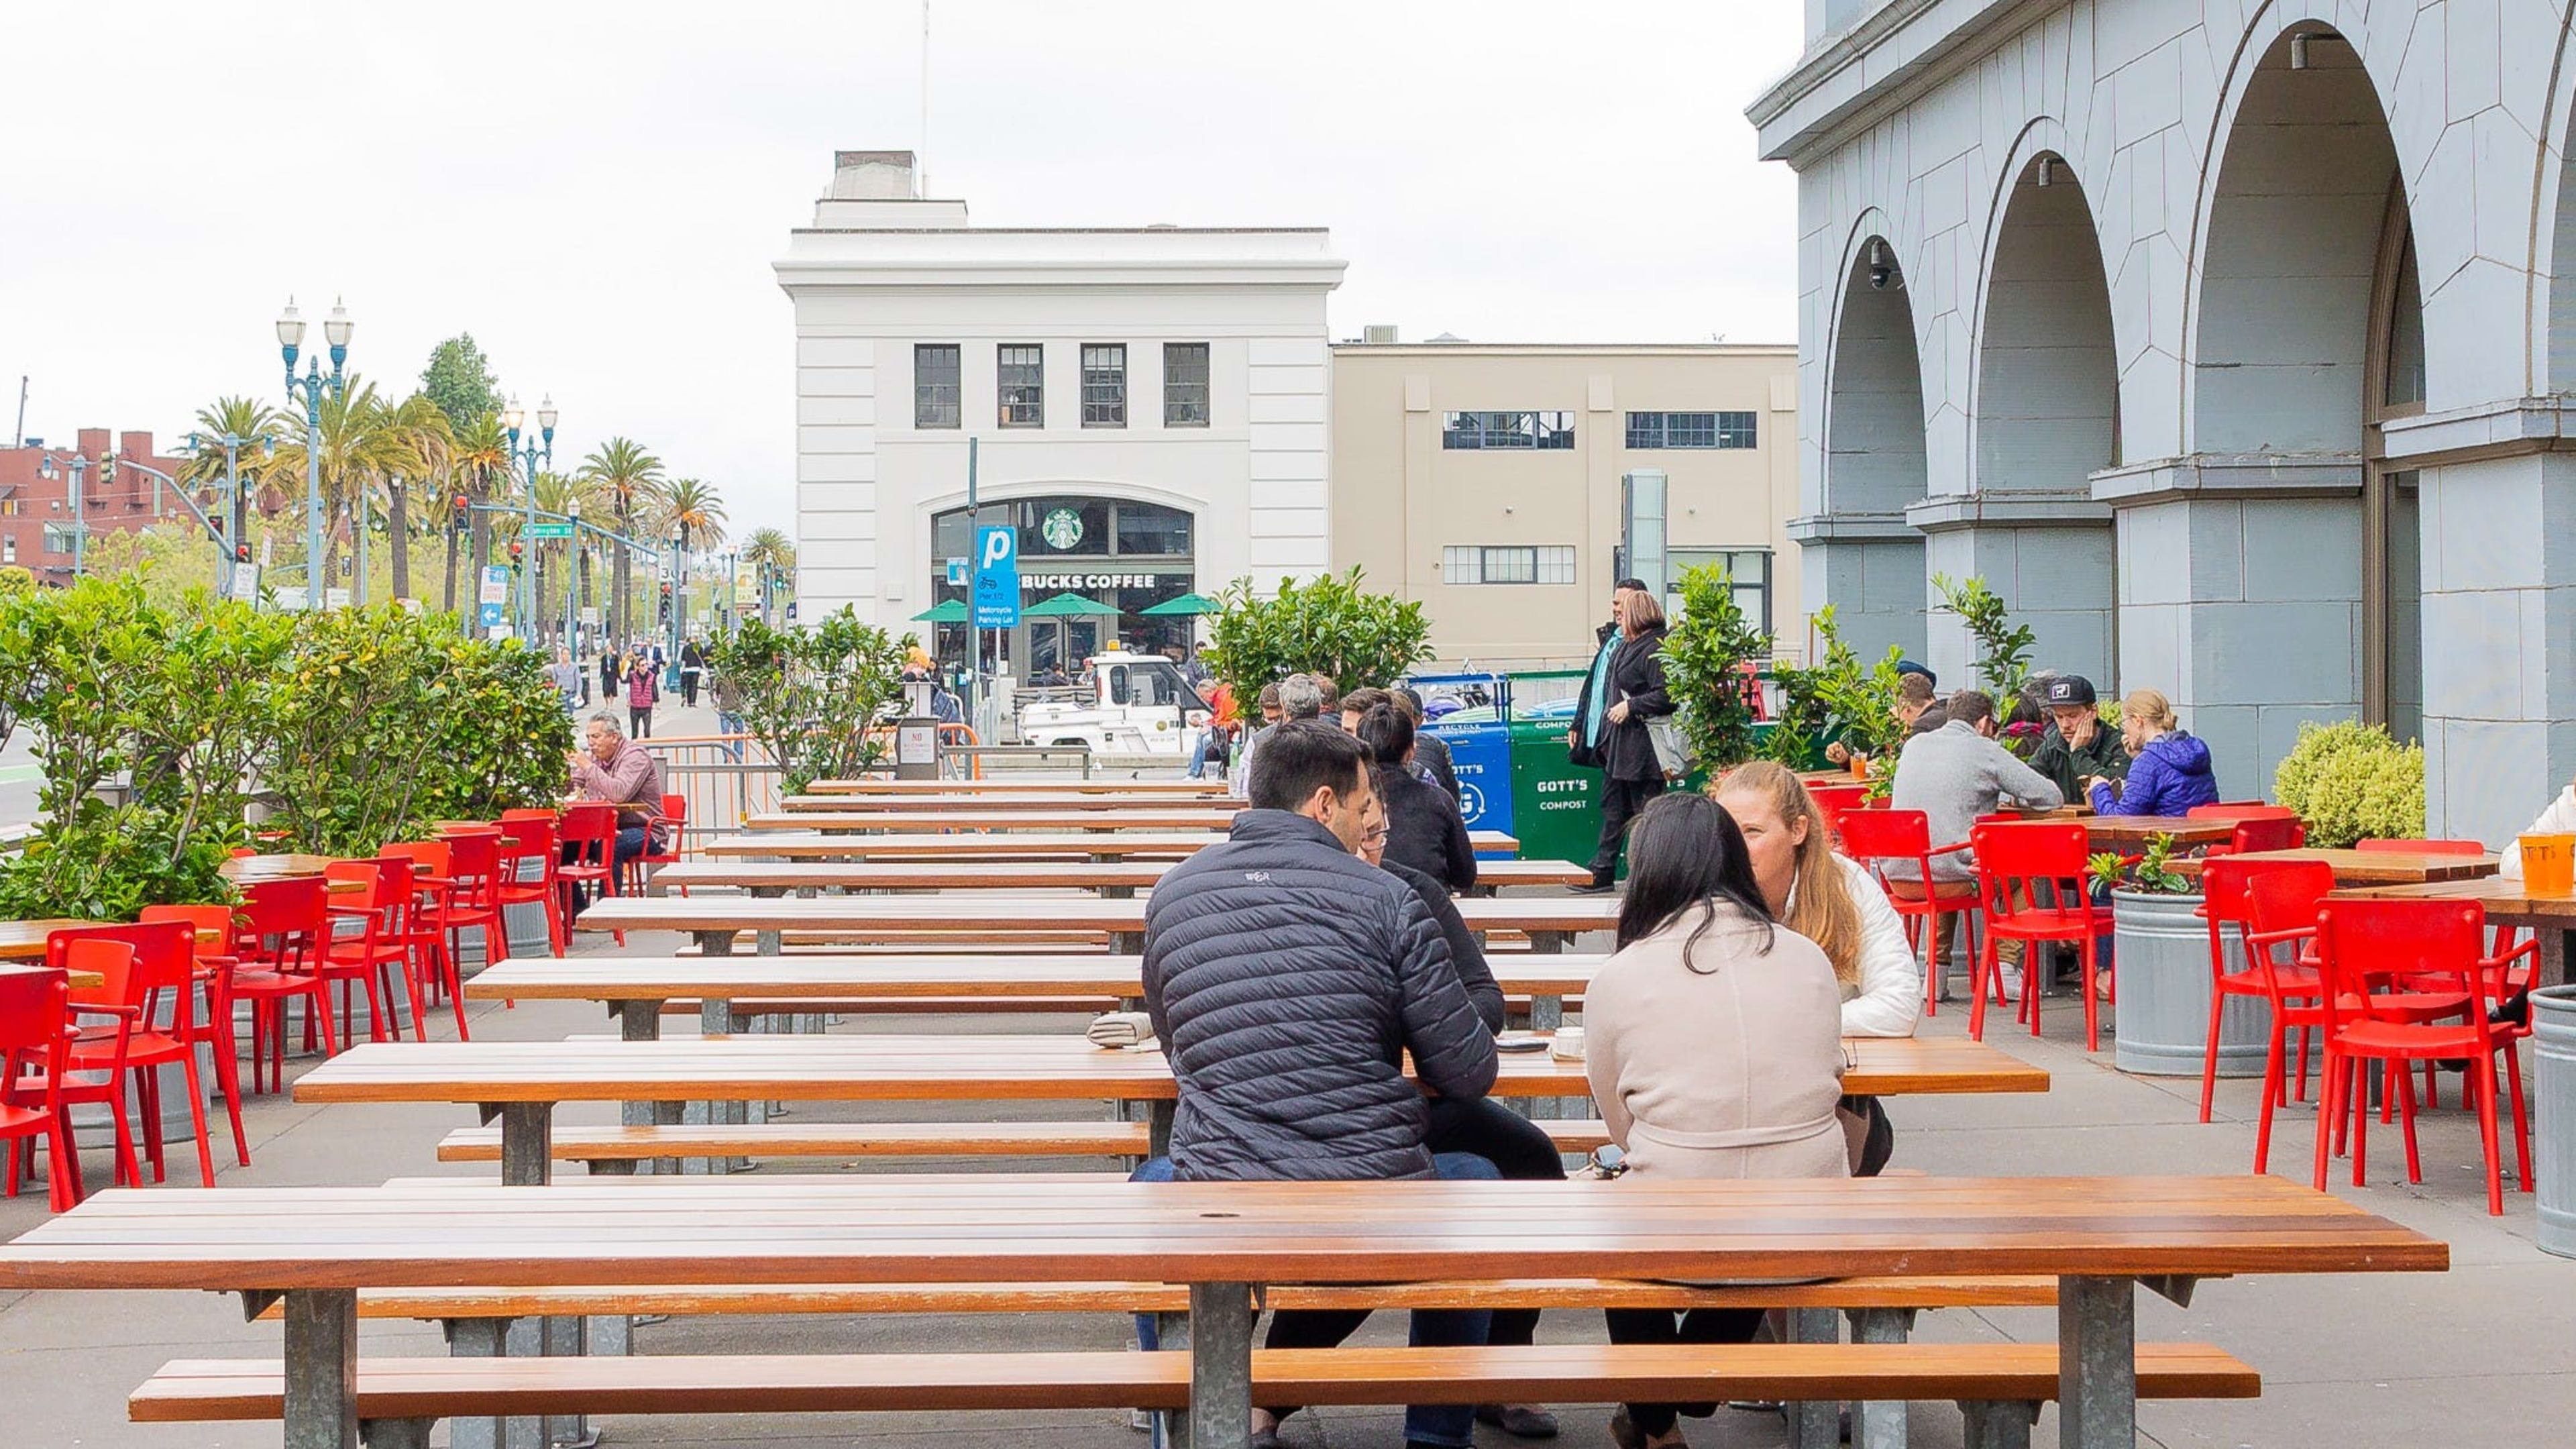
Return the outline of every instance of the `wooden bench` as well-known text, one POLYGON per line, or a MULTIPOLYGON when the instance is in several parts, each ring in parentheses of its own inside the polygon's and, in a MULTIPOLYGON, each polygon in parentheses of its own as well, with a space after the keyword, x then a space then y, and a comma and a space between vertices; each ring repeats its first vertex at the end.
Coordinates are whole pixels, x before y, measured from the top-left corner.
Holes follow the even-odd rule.
MULTIPOLYGON (((1193 1364, 1188 1353, 1068 1352, 360 1360, 352 1397, 372 1449, 428 1449, 430 1423, 443 1418, 509 1415, 881 1412, 1189 1407, 1193 1364)), ((1958 1400, 1968 1415, 1970 1449, 2010 1449, 2027 1443, 2038 1405, 2058 1394, 2061 1366, 2057 1344, 1798 1344, 1738 1345, 1543 1345, 1507 1347, 1256 1350, 1250 1356, 1251 1384, 1259 1397, 1314 1406, 1485 1403, 1705 1402, 1747 1398, 1799 1401, 1958 1400)), ((276 1420, 284 1413, 284 1369, 277 1361, 177 1360, 166 1364, 129 1399, 129 1417, 145 1424, 276 1420)), ((2242 1399, 2260 1396, 2260 1376, 2237 1358, 2206 1344, 2138 1344, 2135 1353, 2135 1395, 2142 1399, 2242 1399)))
MULTIPOLYGON (((574 1126, 554 1129, 551 1146, 555 1161, 584 1163, 594 1174, 625 1174, 641 1161, 700 1158, 777 1158, 870 1159, 933 1157, 1109 1157, 1138 1160, 1149 1154, 1149 1123, 1105 1121, 1091 1122, 955 1122, 574 1126)), ((496 1162, 502 1159, 502 1134, 499 1128, 462 1128, 451 1131, 436 1147, 441 1162, 496 1162)), ((1588 1153, 1610 1141, 1604 1123, 1597 1119, 1549 1119, 1536 1122, 1562 1153, 1588 1153)))

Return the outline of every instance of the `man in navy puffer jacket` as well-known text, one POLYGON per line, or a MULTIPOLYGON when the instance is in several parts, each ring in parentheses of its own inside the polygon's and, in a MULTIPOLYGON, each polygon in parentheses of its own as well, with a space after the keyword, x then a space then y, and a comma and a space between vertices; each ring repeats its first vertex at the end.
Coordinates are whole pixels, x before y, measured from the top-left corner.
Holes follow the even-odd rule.
MULTIPOLYGON (((1468 996, 1443 935, 1411 887, 1354 854, 1377 810, 1362 742, 1321 721, 1290 721, 1265 736, 1247 810, 1236 818, 1227 842, 1201 850, 1158 882, 1149 901, 1142 977, 1147 1008, 1178 1083, 1169 1161, 1148 1163, 1139 1179, 1228 1180, 1492 1179, 1499 1174, 1483 1157, 1430 1152, 1424 1086, 1446 1098, 1480 1098, 1495 1082, 1495 1040, 1468 996), (1403 1075, 1408 1050, 1421 1086, 1403 1075)), ((1275 1313, 1267 1341, 1270 1348, 1334 1346, 1354 1331, 1366 1314, 1314 1311, 1275 1313)), ((1405 1418, 1408 1446, 1471 1445, 1473 1406, 1415 1406, 1405 1418)), ((1434 1310, 1414 1314, 1412 1341, 1421 1346, 1482 1345, 1489 1317, 1484 1311, 1434 1310)), ((1275 1445, 1277 1422, 1294 1408, 1266 1406, 1255 1414, 1254 1446, 1275 1445)))

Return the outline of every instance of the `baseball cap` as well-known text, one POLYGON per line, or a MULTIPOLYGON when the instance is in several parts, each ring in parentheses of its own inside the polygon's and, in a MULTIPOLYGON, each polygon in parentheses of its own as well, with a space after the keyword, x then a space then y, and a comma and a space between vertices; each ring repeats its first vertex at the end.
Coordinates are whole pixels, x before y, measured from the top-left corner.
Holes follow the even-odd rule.
POLYGON ((2048 706, 2094 706, 2097 702, 2095 688, 2089 680, 2079 675, 2065 674, 2048 681, 2045 699, 2048 706))

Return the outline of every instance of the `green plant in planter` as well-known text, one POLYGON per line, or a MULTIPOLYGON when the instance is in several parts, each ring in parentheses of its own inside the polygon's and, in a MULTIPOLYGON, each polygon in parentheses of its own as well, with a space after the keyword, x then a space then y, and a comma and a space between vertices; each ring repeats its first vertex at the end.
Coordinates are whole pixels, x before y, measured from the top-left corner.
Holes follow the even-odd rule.
POLYGON ((1780 704, 1772 730, 1762 739, 1761 755, 1795 771, 1816 768, 1819 764, 1816 742, 1829 725, 1828 713, 1816 690, 1815 671, 1774 660, 1771 674, 1778 688, 1780 704))
POLYGON ((2028 625, 2012 625, 2006 603, 1981 577, 1972 575, 1964 580, 1954 580, 1945 574, 1934 574, 1931 583, 1943 600, 1943 606, 1959 616, 1982 651, 1973 664, 1980 680, 2002 709, 2008 710, 2028 679, 2035 633, 2028 625))
POLYGON ((1272 597, 1258 597, 1249 578, 1236 580, 1218 595, 1222 609, 1209 619, 1209 642, 1202 653, 1210 669, 1247 701, 1263 686, 1301 672, 1331 677, 1344 694, 1361 687, 1389 685, 1432 654, 1423 604, 1363 590, 1361 569, 1355 567, 1344 574, 1300 582, 1284 579, 1272 597))
POLYGON ((2421 746, 2399 745, 2383 727, 2350 722, 2323 725, 2303 722, 2293 749, 2276 768, 2275 799, 2306 820, 2309 845, 2327 848, 2347 848, 2363 838, 2411 838, 2423 836, 2426 824, 2425 764, 2421 746))
POLYGON ((2154 894, 2193 895, 2201 892, 2198 878, 2172 869, 2171 862, 2176 843, 2173 835, 2160 833, 2152 836, 2140 856, 2133 859, 2111 852, 2096 853, 2087 859, 2093 882, 2106 889, 2154 894))
POLYGON ((1735 600, 1730 575, 1721 564, 1685 569, 1681 579, 1682 618, 1667 632, 1661 658, 1681 731, 1699 765, 1714 773, 1744 763, 1755 755, 1754 713, 1740 666, 1768 659, 1772 640, 1752 625, 1735 600))
MULTIPOLYGON (((1848 747, 1877 761, 1892 760, 1904 741, 1906 727, 1893 712, 1899 685, 1897 666, 1904 656, 1901 647, 1893 645, 1876 665, 1863 666, 1856 652, 1840 636, 1830 604, 1815 615, 1815 627, 1825 646, 1822 662, 1803 673, 1826 722, 1848 747)), ((1873 769, 1868 782, 1870 798, 1883 798, 1892 790, 1893 769, 1873 769)))
POLYGON ((746 729, 782 768, 784 792, 800 793, 812 780, 853 776, 883 758, 884 745, 868 733, 883 707, 900 693, 900 672, 914 637, 895 638, 859 620, 848 606, 814 625, 774 628, 755 618, 715 640, 708 652, 710 671, 735 699, 746 729))

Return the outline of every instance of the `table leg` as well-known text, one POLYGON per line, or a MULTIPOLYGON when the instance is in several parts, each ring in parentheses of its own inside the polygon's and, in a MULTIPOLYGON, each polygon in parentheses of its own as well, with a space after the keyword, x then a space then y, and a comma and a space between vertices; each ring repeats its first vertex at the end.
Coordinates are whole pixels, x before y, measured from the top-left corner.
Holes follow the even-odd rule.
POLYGON ((1563 997, 1552 993, 1538 993, 1533 995, 1529 1015, 1529 1025, 1533 1031, 1552 1032, 1562 1024, 1563 1010, 1563 997))
POLYGON ((2129 1278, 2067 1275, 2060 1278, 2059 1299, 2061 1368, 2059 1441, 2063 1449, 2136 1449, 2135 1283, 2129 1278))
MULTIPOLYGON (((700 1003, 700 1031, 706 1037, 732 1035, 742 1030, 744 1020, 733 1012, 729 999, 705 998, 700 1003)), ((711 1124, 740 1127, 748 1123, 749 1103, 741 1100, 707 1103, 705 1111, 706 1118, 711 1124)), ((726 1172, 749 1169, 749 1158, 710 1159, 710 1169, 726 1172)))
POLYGON ((549 1185, 551 1178, 551 1115, 555 1105, 551 1102, 514 1102, 501 1105, 502 1141, 502 1179, 505 1185, 549 1185))
POLYGON ((1252 1407, 1250 1361, 1257 1315, 1250 1284, 1216 1283, 1190 1286, 1190 1328, 1191 1384, 1187 1449, 1245 1449, 1249 1442, 1252 1407))
MULTIPOLYGON (((651 1000, 623 1000, 609 1002, 611 1012, 619 1019, 621 1038, 628 1041, 658 1041, 661 1002, 651 1000)), ((620 1104, 620 1123, 626 1126, 648 1125, 652 1120, 650 1103, 628 1100, 620 1104)))
MULTIPOLYGON (((507 1335, 512 1320, 502 1318, 450 1319, 446 1325, 451 1358, 497 1358, 507 1356, 507 1335)), ((505 1449, 508 1421, 498 1417, 487 1416, 453 1419, 450 1425, 450 1449, 505 1449)), ((529 1420, 522 1440, 531 1442, 535 1436, 534 1422, 529 1420)))
POLYGON ((1963 1401, 1960 1405, 1964 1419, 1964 1449, 2027 1449, 2039 1406, 2035 1403, 2004 1401, 1963 1401))
POLYGON ((1528 932, 1531 942, 1531 953, 1535 955, 1548 955, 1563 954, 1566 948, 1567 932, 1552 930, 1533 930, 1528 932))
MULTIPOLYGON (((283 1305, 284 1449, 359 1449, 356 1396, 357 1306, 355 1289, 299 1289, 286 1292, 283 1305)), ((1247 1327, 1245 1365, 1247 1386, 1249 1332, 1247 1327)))
POLYGON ((711 957, 728 956, 732 953, 736 932, 731 929, 710 929, 693 932, 695 940, 703 955, 711 957))
POLYGON ((1136 887, 1129 885, 1110 885, 1101 888, 1101 895, 1103 899, 1130 900, 1135 899, 1136 887))
POLYGON ((1142 931, 1117 931, 1110 934, 1109 949, 1112 954, 1127 955, 1140 955, 1144 948, 1144 937, 1142 931))
MULTIPOLYGON (((1855 1405, 1852 1443, 1855 1449, 1906 1449, 1908 1438, 1908 1403, 1901 1401, 1864 1401, 1855 1405)), ((1860 1310, 1853 1315, 1853 1341, 1860 1343, 1898 1344, 1907 1341, 1906 1310, 1881 1307, 1860 1310)))
POLYGON ((1149 1156, 1167 1156, 1176 1108, 1176 1100, 1158 1099, 1148 1103, 1149 1156))
MULTIPOLYGON (((1839 1442, 1841 1404, 1834 1400, 1789 1401, 1787 1408, 1791 1443, 1798 1449, 1835 1449, 1839 1442)), ((1830 1308, 1794 1308, 1787 1312, 1790 1341, 1798 1343, 1835 1343, 1841 1341, 1837 1312, 1830 1308)))
POLYGON ((775 930, 764 930, 755 933, 755 954, 762 956, 775 957, 783 954, 783 933, 775 930))
POLYGON ((2535 927, 2534 936, 2539 946, 2538 960, 2535 964, 2535 976, 2544 984, 2576 984, 2576 977, 2570 977, 2570 939, 2576 936, 2576 930, 2567 930, 2544 924, 2535 927))

